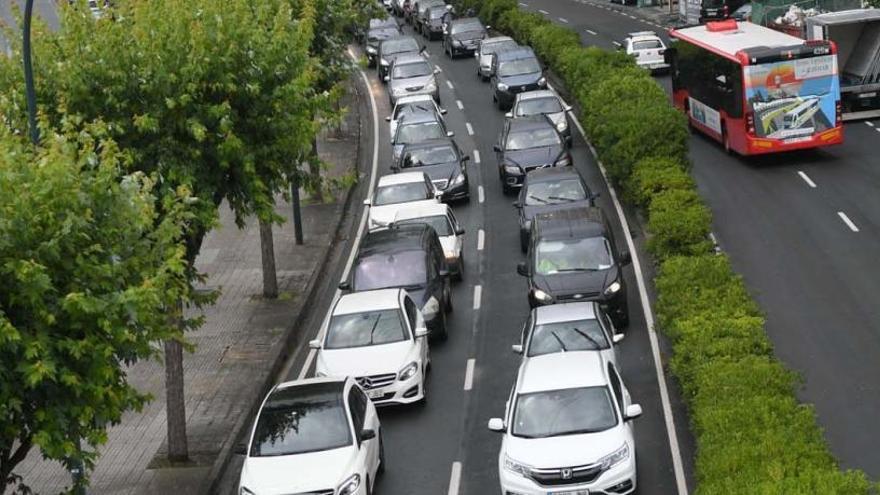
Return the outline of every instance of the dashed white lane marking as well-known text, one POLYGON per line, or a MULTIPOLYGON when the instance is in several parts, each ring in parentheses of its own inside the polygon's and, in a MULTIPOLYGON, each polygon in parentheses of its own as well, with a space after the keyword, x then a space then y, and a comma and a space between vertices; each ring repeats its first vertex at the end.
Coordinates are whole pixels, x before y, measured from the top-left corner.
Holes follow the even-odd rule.
POLYGON ((544 15, 549 15, 549 12, 545 10, 539 9, 539 12, 544 15))
POLYGON ((812 188, 816 188, 817 186, 815 182, 804 172, 802 171, 798 171, 798 175, 812 188))
POLYGON ((474 150, 473 155, 475 164, 479 164, 481 163, 481 159, 480 155, 479 150, 474 150))
POLYGON ((586 32, 594 36, 598 35, 597 34, 596 32, 589 29, 586 29, 586 32))
POLYGON ((449 487, 448 491, 448 495, 458 495, 459 492, 461 475, 462 466, 461 462, 455 461, 457 462, 453 462, 451 471, 449 487))
POLYGON ((567 19, 560 17, 559 16, 558 20, 563 23, 569 23, 569 21, 567 19))
POLYGON ((466 126, 467 130, 469 135, 472 136, 474 135, 474 131, 472 125, 468 122, 467 121, 466 126))
POLYGON ((637 20, 637 17, 634 16, 629 14, 626 14, 626 17, 631 18, 629 19, 637 20))
POLYGON ((426 58, 430 58, 431 57, 430 52, 428 52, 427 50, 423 52, 426 58))
POLYGON ((463 104, 460 100, 456 100, 456 104, 459 110, 463 110, 464 108, 463 104))
POLYGON ((613 44, 618 47, 622 46, 620 42, 614 41, 612 41, 613 44))
POLYGON ((519 5, 522 7, 528 7, 528 4, 527 3, 519 2, 519 5))
POLYGON ((467 360, 464 385, 463 389, 466 391, 470 391, 473 386, 473 378, 475 363, 475 358, 471 358, 467 360))
POLYGON ((439 72, 443 72, 442 68, 438 65, 435 65, 435 69, 439 72))
POLYGON ((840 211, 836 213, 838 214, 838 215, 845 224, 849 227, 851 231, 855 232, 859 232, 859 229, 845 213, 841 211, 840 211))
POLYGON ((484 195, 484 191, 483 186, 478 186, 478 197, 479 203, 483 203, 485 199, 484 195))
POLYGON ((874 123, 870 121, 866 121, 865 124, 871 127, 874 127, 874 123))
POLYGON ((480 285, 474 285, 474 291, 473 310, 479 310, 481 306, 481 302, 482 286, 480 285))
POLYGON ((481 252, 484 248, 485 240, 485 233, 483 229, 479 229, 478 231, 477 244, 477 250, 481 252))
POLYGON ((450 90, 454 90, 454 86, 452 82, 448 80, 447 79, 446 83, 450 90))

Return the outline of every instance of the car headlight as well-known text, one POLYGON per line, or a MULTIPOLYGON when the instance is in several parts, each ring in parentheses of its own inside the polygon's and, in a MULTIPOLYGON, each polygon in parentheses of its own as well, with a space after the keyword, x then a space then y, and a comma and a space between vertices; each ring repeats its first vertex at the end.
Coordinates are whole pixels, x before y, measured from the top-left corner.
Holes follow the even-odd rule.
POLYGON ((360 485, 361 478, 359 474, 354 474, 339 486, 337 490, 338 495, 350 495, 356 492, 360 485))
POLYGON ((367 53, 375 55, 377 53, 377 49, 376 48, 371 46, 367 46, 366 51, 367 53))
POLYGON ((389 66, 390 64, 390 62, 385 59, 381 59, 380 61, 380 65, 385 66, 389 66))
POLYGON ((437 86, 436 81, 431 80, 422 88, 426 91, 427 91, 431 92, 436 90, 437 86))
POLYGON ((405 88, 401 86, 396 86, 398 87, 392 87, 391 92, 394 95, 404 94, 407 92, 405 88))
POLYGON ((413 377, 418 371, 419 367, 417 362, 411 362, 399 371, 398 376, 398 381, 405 381, 413 377))
POLYGON ((497 89, 501 91, 505 91, 508 90, 509 86, 506 84, 502 83, 498 83, 497 85, 497 89))
POLYGON ((422 312, 425 319, 430 319, 434 317, 440 310, 440 306, 439 302, 436 298, 432 296, 425 304, 422 309, 422 312))
POLYGON ((533 293, 533 296, 536 300, 544 302, 548 302, 552 300, 552 296, 549 294, 539 289, 535 289, 533 293))
POLYGON ((256 495, 254 492, 243 486, 241 486, 239 490, 239 495, 256 495))
POLYGON ((444 257, 448 260, 454 260, 458 258, 459 257, 457 252, 450 250, 444 250, 444 257))
POLYGON ((556 167, 557 166, 566 166, 571 165, 571 160, 569 156, 564 156, 555 162, 556 167))
POLYGON ((505 453, 503 464, 504 462, 504 468, 512 472, 517 473, 523 476, 529 476, 531 469, 531 467, 525 464, 519 462, 511 458, 505 453))
POLYGON ((625 442, 621 447, 612 453, 600 459, 599 462, 603 471, 607 470, 629 458, 629 446, 625 442))
POLYGON ((567 121, 568 120, 564 119, 563 120, 556 124, 556 129, 560 132, 564 132, 568 127, 567 121))
POLYGON ((509 174, 519 175, 522 173, 520 167, 515 165, 505 165, 504 168, 505 172, 509 174))
POLYGON ((459 174, 455 176, 449 184, 449 186, 453 186, 462 184, 465 180, 465 178, 464 174, 460 173, 459 174))
POLYGON ((543 87, 546 86, 546 78, 542 77, 537 81, 537 83, 538 85, 543 87))
POLYGON ((621 289, 621 285, 619 281, 615 281, 606 288, 604 292, 605 295, 612 295, 616 293, 621 289))
POLYGON ((455 40, 452 40, 452 44, 456 46, 462 46, 462 41, 453 39, 455 40))

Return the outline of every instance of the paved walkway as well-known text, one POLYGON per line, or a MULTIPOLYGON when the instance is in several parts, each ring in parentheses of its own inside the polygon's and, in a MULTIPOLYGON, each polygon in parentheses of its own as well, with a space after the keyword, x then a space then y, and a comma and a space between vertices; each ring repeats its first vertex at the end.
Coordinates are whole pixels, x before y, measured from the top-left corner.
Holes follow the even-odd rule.
MULTIPOLYGON (((185 468, 162 468, 162 454, 165 449, 166 421, 163 364, 155 362, 141 362, 128 371, 129 381, 140 390, 152 394, 154 398, 140 413, 127 414, 121 423, 111 429, 93 474, 89 493, 112 494, 206 493, 231 445, 231 437, 262 394, 272 369, 280 359, 289 336, 298 330, 294 325, 333 241, 344 207, 345 191, 339 191, 322 204, 309 204, 309 198, 304 198, 303 217, 305 245, 295 246, 291 219, 293 210, 288 203, 278 202, 278 213, 286 217, 288 222, 274 229, 274 240, 280 297, 276 300, 262 300, 262 278, 258 222, 253 218, 239 231, 228 207, 221 207, 220 227, 207 236, 197 261, 198 269, 209 275, 204 288, 223 290, 215 305, 204 309, 205 325, 186 336, 196 347, 195 353, 184 355, 186 409, 189 444, 193 465, 185 468)), ((351 173, 356 165, 360 134, 358 105, 349 95, 343 103, 351 110, 339 130, 326 133, 319 142, 319 154, 331 165, 325 172, 326 176, 339 178, 351 173)), ((36 493, 58 493, 70 486, 70 476, 59 463, 44 461, 35 449, 16 471, 36 493)))

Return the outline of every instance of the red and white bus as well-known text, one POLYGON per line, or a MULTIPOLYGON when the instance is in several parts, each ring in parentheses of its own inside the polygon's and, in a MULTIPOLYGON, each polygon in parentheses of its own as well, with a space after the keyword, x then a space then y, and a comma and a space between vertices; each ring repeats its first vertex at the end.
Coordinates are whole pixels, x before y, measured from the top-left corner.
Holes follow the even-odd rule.
POLYGON ((726 150, 748 155, 821 147, 843 143, 840 92, 835 43, 828 41, 808 41, 751 23, 727 20, 689 28, 669 31, 675 42, 667 52, 671 67, 674 104, 687 113, 690 125, 723 143, 726 150))

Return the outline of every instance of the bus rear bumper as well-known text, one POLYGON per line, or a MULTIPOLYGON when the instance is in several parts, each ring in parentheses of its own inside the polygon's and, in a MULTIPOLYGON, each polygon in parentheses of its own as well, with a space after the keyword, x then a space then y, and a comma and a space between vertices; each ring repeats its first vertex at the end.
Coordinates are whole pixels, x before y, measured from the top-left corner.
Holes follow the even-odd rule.
POLYGON ((837 127, 822 132, 818 134, 801 139, 793 140, 795 139, 788 140, 757 138, 749 137, 746 141, 746 154, 751 155, 773 153, 807 149, 842 144, 844 140, 843 131, 843 127, 837 127))

